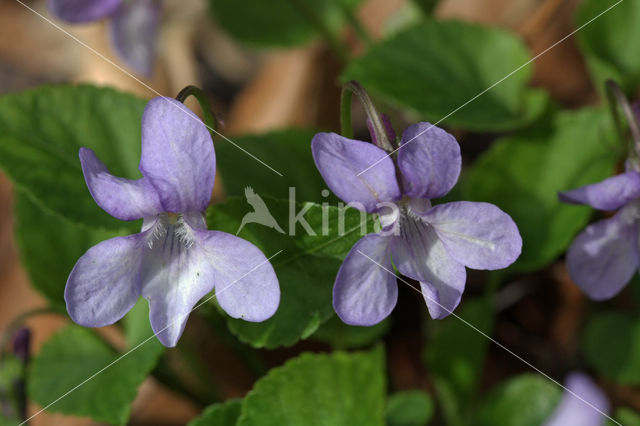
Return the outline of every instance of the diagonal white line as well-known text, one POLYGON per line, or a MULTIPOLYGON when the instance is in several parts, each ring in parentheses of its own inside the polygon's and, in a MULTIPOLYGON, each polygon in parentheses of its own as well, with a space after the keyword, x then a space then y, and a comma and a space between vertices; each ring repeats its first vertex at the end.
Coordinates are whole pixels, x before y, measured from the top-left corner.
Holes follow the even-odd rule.
POLYGON ((542 56, 596 20, 624 1, 625 0, 620 0, 596 16, 573 31, 522 65, 469 100, 446 115, 426 129, 416 135, 415 136, 372 164, 368 167, 357 174, 358 177, 372 168, 414 140, 471 103, 509 78, 516 73, 542 56))
MULTIPOLYGON (((51 20, 26 4, 20 0, 14 0, 66 35, 84 47, 134 80, 156 95, 162 97, 163 95, 153 88, 116 63, 105 56, 51 20)), ((240 146, 230 139, 205 123, 203 123, 209 130, 224 139, 231 144, 281 177, 284 175, 254 155, 240 146)), ((179 107, 171 103, 171 105, 179 109, 184 113, 179 107)), ((193 116, 191 118, 200 121, 199 118, 193 116)))
POLYGON ((159 331, 150 336, 110 363, 93 374, 77 385, 72 388, 44 407, 18 425, 19 426, 25 425, 32 419, 84 385, 135 351, 162 332, 179 323, 187 317, 194 311, 215 297, 218 296, 226 290, 230 288, 240 281, 245 277, 284 251, 281 250, 276 253, 250 270, 239 278, 230 284, 198 304, 190 311, 169 324, 159 331))
MULTIPOLYGON (((576 393, 572 391, 533 365, 517 354, 512 351, 502 344, 479 329, 452 311, 448 309, 435 300, 416 288, 401 277, 396 278, 414 290, 434 303, 444 310, 449 314, 459 320, 472 329, 520 361, 553 383, 580 400, 582 402, 592 408, 600 414, 618 425, 623 426, 623 425, 612 418, 576 393)), ((395 276, 395 273, 379 263, 358 249, 357 251, 362 255, 379 267, 389 273, 395 276)))

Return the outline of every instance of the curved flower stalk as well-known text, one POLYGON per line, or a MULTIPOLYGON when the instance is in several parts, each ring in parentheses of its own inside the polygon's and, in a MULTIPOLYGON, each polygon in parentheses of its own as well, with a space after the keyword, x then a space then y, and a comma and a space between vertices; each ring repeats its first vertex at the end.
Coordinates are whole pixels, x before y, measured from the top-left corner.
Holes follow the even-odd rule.
MULTIPOLYGON (((624 289, 640 266, 640 252, 638 237, 640 230, 640 162, 636 151, 640 145, 640 134, 634 131, 640 120, 632 111, 623 95, 619 95, 616 100, 623 103, 635 141, 631 146, 629 159, 626 161, 626 172, 609 178, 597 183, 588 185, 558 194, 560 200, 567 203, 588 205, 598 210, 609 211, 617 211, 613 217, 601 220, 590 225, 578 235, 569 248, 566 258, 568 271, 573 281, 593 300, 604 300, 612 298, 624 289)), ((618 89, 614 82, 609 82, 609 89, 617 93, 618 89)))
MULTIPOLYGON (((448 315, 459 305, 466 281, 466 267, 491 270, 503 268, 514 262, 521 252, 522 241, 516 225, 508 215, 492 204, 461 201, 433 206, 430 200, 446 195, 457 182, 461 167, 460 148, 455 138, 442 129, 423 122, 411 126, 404 131, 395 158, 374 144, 346 138, 334 133, 319 133, 312 139, 312 150, 315 163, 328 186, 339 198, 362 211, 379 214, 383 232, 366 235, 353 246, 338 272, 333 291, 334 310, 345 323, 364 326, 376 324, 389 315, 396 303, 398 289, 391 261, 403 275, 419 281, 430 315, 437 320, 448 315)), ((395 142, 395 135, 384 117, 377 127, 386 134, 372 132, 375 143, 385 138, 395 142)))
POLYGON ((565 385, 571 392, 565 391, 559 404, 543 426, 604 426, 607 422, 607 417, 610 411, 610 403, 605 395, 588 376, 582 373, 575 372, 568 375, 565 385), (574 395, 579 395, 580 399, 574 395))
POLYGON ((139 168, 143 177, 137 180, 129 180, 113 176, 90 149, 81 147, 79 155, 87 186, 96 203, 109 214, 121 220, 144 219, 140 233, 104 241, 89 249, 78 261, 69 276, 65 291, 67 310, 74 321, 82 326, 99 327, 115 323, 130 310, 141 295, 149 301, 151 325, 159 340, 166 346, 175 346, 183 332, 189 313, 200 299, 215 288, 217 302, 230 316, 258 323, 272 316, 279 305, 280 292, 277 278, 271 265, 261 251, 251 243, 227 233, 208 230, 202 212, 207 208, 213 187, 215 174, 215 154, 211 137, 205 125, 181 103, 171 98, 155 98, 146 105, 142 120, 142 150, 139 168))
POLYGON ((110 36, 115 50, 127 65, 137 72, 147 76, 151 75, 155 56, 155 47, 159 20, 161 13, 160 0, 48 0, 48 7, 52 14, 61 19, 70 23, 86 23, 109 18, 110 36))

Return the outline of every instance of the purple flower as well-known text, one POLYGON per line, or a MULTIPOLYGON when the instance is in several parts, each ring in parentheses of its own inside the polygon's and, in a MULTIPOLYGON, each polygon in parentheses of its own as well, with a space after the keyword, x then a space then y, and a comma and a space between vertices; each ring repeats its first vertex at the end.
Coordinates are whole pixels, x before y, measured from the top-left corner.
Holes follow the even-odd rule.
POLYGON ((149 301, 151 326, 164 346, 175 346, 183 330, 190 312, 198 300, 215 288, 218 303, 230 316, 254 322, 262 321, 272 316, 278 307, 280 294, 277 278, 272 267, 260 250, 251 243, 227 233, 208 230, 202 212, 207 208, 213 187, 215 174, 215 154, 210 134, 204 124, 181 103, 170 98, 155 98, 146 105, 142 120, 142 150, 139 168, 143 177, 137 180, 129 180, 113 176, 90 149, 81 148, 79 156, 87 185, 96 203, 109 214, 121 220, 144 219, 140 233, 104 241, 91 248, 78 260, 69 277, 65 291, 67 310, 74 321, 82 326, 99 327, 114 323, 130 310, 141 295, 149 301))
POLYGON ((86 23, 110 17, 110 34, 114 47, 123 60, 134 70, 147 76, 151 74, 153 67, 158 22, 160 17, 160 0, 48 0, 48 6, 51 13, 61 19, 71 23, 86 23))
POLYGON ((640 214, 640 175, 632 169, 625 173, 606 179, 601 182, 558 194, 560 200, 568 203, 585 204, 600 210, 619 210, 613 217, 591 224, 574 240, 567 253, 567 265, 570 276, 589 297, 595 300, 609 299, 619 293, 631 279, 639 265, 638 235, 640 214))
POLYGON ((610 404, 606 396, 593 382, 587 375, 575 372, 569 375, 566 381, 565 386, 573 393, 565 392, 559 404, 550 417, 542 426, 605 426, 610 409, 610 404), (578 395, 582 400, 575 396, 578 395))
MULTIPOLYGON (((346 203, 358 203, 355 207, 370 213, 379 213, 384 232, 366 235, 354 245, 339 270, 333 290, 333 303, 335 311, 346 324, 371 326, 388 316, 396 304, 398 291, 395 276, 388 272, 393 270, 392 261, 401 273, 419 282, 430 314, 434 318, 443 318, 452 312, 459 303, 465 286, 466 276, 465 266, 476 269, 501 269, 513 263, 520 254, 522 242, 516 225, 508 215, 490 203, 454 202, 432 206, 430 199, 445 196, 457 182, 461 167, 460 147, 454 137, 443 130, 428 123, 419 123, 404 130, 395 160, 376 145, 346 138, 334 133, 318 133, 312 140, 313 156, 317 167, 330 189, 346 203)), ((393 139, 393 133, 387 128, 386 133, 393 139)))

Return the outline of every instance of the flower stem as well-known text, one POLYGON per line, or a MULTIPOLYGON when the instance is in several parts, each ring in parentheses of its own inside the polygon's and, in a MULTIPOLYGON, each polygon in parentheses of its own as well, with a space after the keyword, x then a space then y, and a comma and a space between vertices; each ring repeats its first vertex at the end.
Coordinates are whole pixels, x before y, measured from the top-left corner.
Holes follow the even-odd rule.
POLYGON ((208 128, 213 138, 215 137, 218 126, 218 122, 214 115, 210 109, 208 100, 205 93, 199 88, 190 84, 181 90, 176 97, 176 100, 182 103, 190 96, 194 96, 200 105, 203 115, 205 124, 208 128))
POLYGON ((374 104, 366 90, 356 81, 353 80, 346 83, 343 87, 341 95, 341 129, 342 135, 348 138, 353 138, 352 122, 351 115, 351 101, 353 93, 357 96, 363 107, 369 120, 370 120, 374 130, 378 146, 390 153, 395 149, 388 137, 385 127, 374 104))
POLYGON ((624 116, 628 123, 628 128, 631 134, 633 144, 630 148, 630 157, 635 157, 637 160, 640 156, 640 125, 637 120, 631 106, 621 88, 612 80, 607 80, 606 83, 607 92, 610 108, 617 131, 621 139, 627 140, 628 136, 628 132, 623 124, 623 121, 619 113, 619 107, 621 108, 624 116))
POLYGON ((308 0, 289 0, 291 3, 324 38, 330 46, 334 53, 344 62, 348 61, 349 57, 348 53, 344 46, 334 32, 330 29, 325 20, 317 12, 315 8, 309 5, 308 0))

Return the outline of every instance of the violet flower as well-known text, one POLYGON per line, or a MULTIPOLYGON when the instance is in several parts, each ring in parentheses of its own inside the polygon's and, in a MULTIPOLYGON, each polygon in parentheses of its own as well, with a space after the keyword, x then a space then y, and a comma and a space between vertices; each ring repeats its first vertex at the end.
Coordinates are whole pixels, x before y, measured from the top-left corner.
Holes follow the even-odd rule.
POLYGON ((570 374, 567 379, 565 385, 573 394, 565 391, 560 402, 552 414, 542 426, 605 426, 610 409, 610 404, 606 396, 593 382, 586 374, 574 372, 570 374), (582 400, 575 396, 578 395, 582 400))
POLYGON ((109 214, 121 220, 144 219, 141 233, 109 239, 89 249, 78 261, 69 276, 65 291, 67 310, 74 321, 82 326, 99 327, 114 323, 133 307, 140 295, 149 300, 151 325, 159 340, 166 346, 175 346, 184 329, 189 313, 197 302, 215 287, 217 302, 232 317, 257 322, 267 319, 277 310, 280 296, 278 280, 270 263, 256 246, 231 234, 208 230, 202 212, 207 208, 213 187, 215 174, 215 155, 211 136, 203 123, 181 103, 171 98, 155 98, 146 105, 142 120, 142 150, 139 168, 143 177, 135 181, 112 176, 91 149, 81 148, 79 155, 87 186, 96 203, 109 214))
POLYGON ((617 294, 626 286, 638 269, 640 263, 638 243, 638 234, 640 222, 640 173, 629 168, 627 172, 604 180, 603 181, 559 194, 559 199, 564 202, 588 205, 596 209, 608 211, 619 210, 613 217, 599 221, 590 225, 578 235, 568 250, 566 260, 569 273, 574 282, 593 300, 603 300, 611 298, 617 294))
MULTIPOLYGON (((358 203, 355 207, 370 213, 379 213, 384 232, 364 236, 351 249, 338 272, 333 291, 333 304, 336 312, 346 324, 366 326, 376 324, 388 316, 396 304, 398 291, 395 276, 388 272, 393 270, 392 260, 400 273, 419 282, 430 314, 433 318, 443 318, 452 312, 460 302, 466 280, 465 266, 476 269, 501 269, 513 263, 520 254, 522 242, 516 225, 508 215, 493 204, 461 201, 432 206, 430 199, 446 195, 457 182, 461 168, 460 148, 455 138, 442 129, 423 122, 411 126, 404 131, 396 157, 392 159, 384 150, 371 143, 349 139, 334 133, 318 133, 312 140, 313 156, 317 167, 330 189, 346 203, 358 203)), ((387 123, 386 132, 390 140, 395 140, 395 135, 387 123)))
POLYGON ((88 23, 106 18, 110 18, 110 36, 116 51, 126 64, 139 73, 148 76, 152 73, 155 51, 158 22, 160 18, 160 0, 48 0, 48 7, 51 13, 60 19, 72 23, 88 23))

